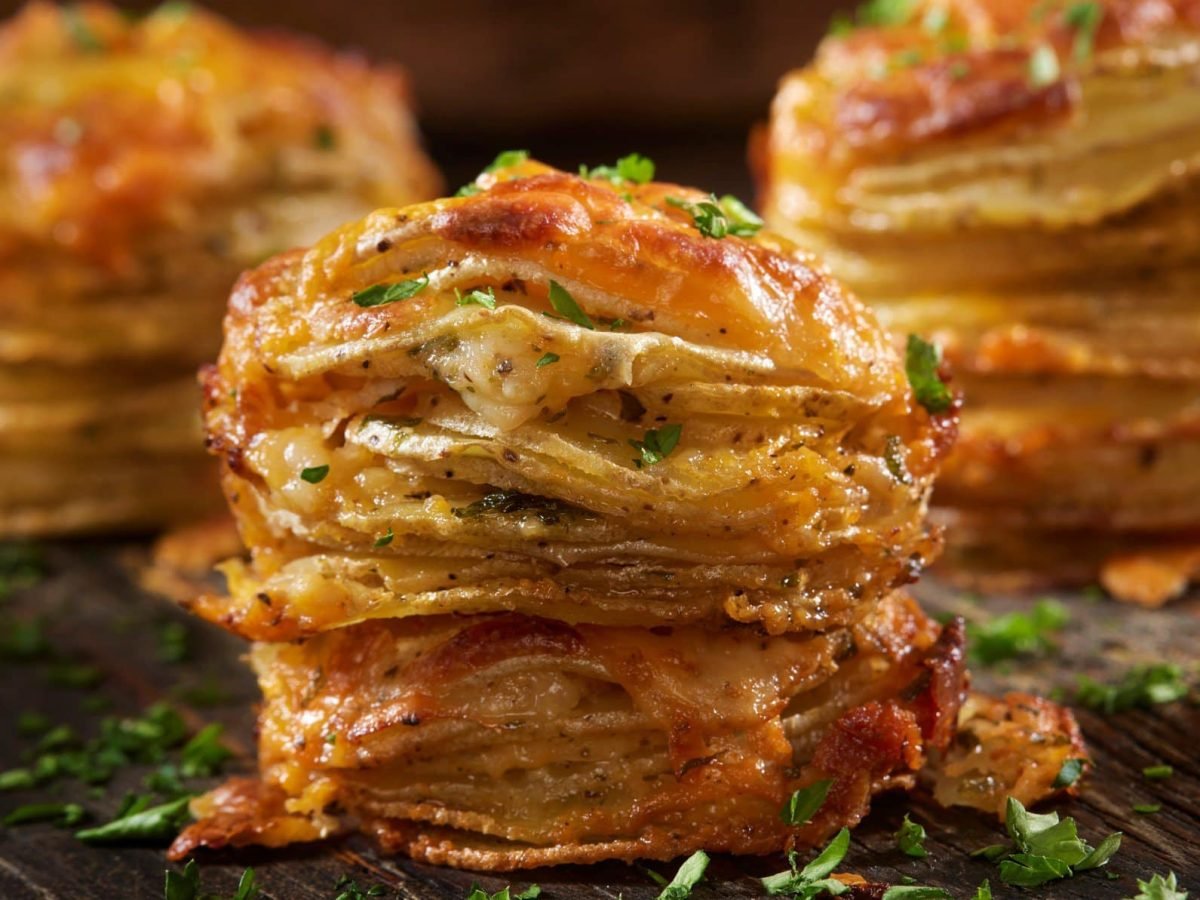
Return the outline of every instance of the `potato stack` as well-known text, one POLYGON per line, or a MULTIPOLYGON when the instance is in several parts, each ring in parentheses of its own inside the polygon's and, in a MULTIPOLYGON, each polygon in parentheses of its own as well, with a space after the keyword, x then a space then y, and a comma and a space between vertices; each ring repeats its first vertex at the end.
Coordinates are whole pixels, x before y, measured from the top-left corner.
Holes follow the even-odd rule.
MULTIPOLYGON (((965 688, 961 622, 939 629, 901 591, 937 548, 923 521, 932 478, 954 432, 954 404, 935 416, 917 404, 896 354, 870 314, 736 201, 652 181, 653 164, 637 156, 571 176, 509 152, 455 198, 380 212, 246 274, 232 297, 219 364, 206 374, 208 435, 251 558, 225 565, 230 595, 198 600, 197 613, 257 642, 250 656, 262 689, 259 780, 236 779, 194 804, 198 818, 172 849, 181 858, 199 847, 312 840, 356 824, 388 849, 435 862, 495 870, 604 859, 666 858, 700 849, 759 854, 817 841, 862 817, 874 792, 910 785, 927 752, 948 745, 965 688)), ((1040 735, 1042 761, 1020 759, 1027 790, 1047 790, 1076 738, 1051 726, 1040 735)), ((967 762, 976 802, 995 809, 1001 785, 967 762)))
POLYGON ((758 147, 767 222, 823 256, 901 340, 911 332, 936 335, 965 395, 962 436, 933 498, 957 525, 948 533, 960 559, 987 570, 1035 569, 1075 577, 1094 577, 1098 565, 1117 550, 1150 549, 1183 562, 1200 529, 1200 128, 1200 26, 1189 3, 922 0, 869 10, 825 39, 813 64, 784 78, 773 107, 769 132, 758 147))
POLYGON ((384 202, 405 202, 434 194, 438 180, 418 146, 401 75, 280 38, 248 38, 206 13, 171 3, 140 19, 105 5, 31 4, 0 30, 0 467, 0 538, 152 526, 186 519, 220 503, 215 477, 203 453, 194 369, 217 353, 225 299, 239 272, 271 254, 306 241, 384 202))

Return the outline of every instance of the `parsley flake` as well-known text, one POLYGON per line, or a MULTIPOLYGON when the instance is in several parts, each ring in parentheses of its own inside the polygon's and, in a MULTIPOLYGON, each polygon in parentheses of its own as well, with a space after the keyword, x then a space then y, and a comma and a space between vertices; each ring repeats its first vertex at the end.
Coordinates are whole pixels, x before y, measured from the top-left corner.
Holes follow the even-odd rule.
POLYGON ((713 193, 708 199, 696 202, 689 201, 676 197, 667 197, 666 202, 670 205, 682 209, 692 216, 695 227, 702 235, 719 240, 729 235, 747 237, 756 234, 761 228, 763 224, 762 220, 733 195, 725 195, 719 198, 713 193))
POLYGON ((334 890, 338 892, 334 900, 366 900, 366 898, 384 896, 387 890, 384 886, 377 884, 364 889, 348 875, 341 875, 334 884, 334 890))
POLYGON ((1138 814, 1147 815, 1158 813, 1162 807, 1160 803, 1143 803, 1133 805, 1132 810, 1138 814))
POLYGON ((304 481, 310 484, 317 484, 324 480, 330 471, 330 467, 327 463, 326 465, 307 467, 302 470, 299 477, 304 481))
POLYGON ((657 900, 684 900, 691 896, 692 889, 701 879, 709 864, 710 859, 704 851, 700 850, 694 853, 683 862, 673 878, 663 889, 658 896, 657 900))
POLYGON ((1009 796, 1006 809, 1006 827, 1014 846, 995 845, 973 852, 971 856, 981 856, 999 864, 1001 880, 1008 884, 1025 887, 1035 887, 1051 881, 1070 877, 1076 873, 1105 865, 1118 849, 1121 842, 1121 833, 1109 834, 1095 849, 1078 837, 1075 819, 1068 817, 1060 820, 1058 813, 1036 814, 1028 812, 1016 798, 1009 796))
POLYGON ((126 841, 161 840, 172 838, 189 819, 188 805, 192 795, 184 795, 170 802, 157 806, 130 811, 102 825, 76 832, 75 837, 86 843, 102 844, 126 841))
POLYGON ((508 150, 500 152, 492 162, 482 171, 485 173, 492 173, 498 170, 519 165, 525 162, 530 158, 530 154, 528 150, 508 150))
POLYGON ((794 850, 787 853, 790 870, 762 878, 761 883, 767 894, 773 896, 784 894, 808 898, 816 897, 823 891, 835 895, 843 893, 848 889, 843 883, 829 877, 836 867, 841 863, 849 849, 850 839, 849 829, 843 827, 818 856, 801 869, 797 866, 798 855, 794 850))
POLYGON ((927 342, 917 335, 909 334, 907 341, 905 357, 905 369, 908 380, 918 403, 929 412, 935 414, 947 411, 953 404, 952 394, 937 372, 942 360, 940 347, 933 343, 927 342))
POLYGON ((356 305, 362 308, 368 308, 381 306, 409 299, 424 290, 429 284, 428 273, 418 278, 407 280, 396 283, 377 284, 360 291, 354 292, 351 298, 356 305))
POLYGON ((641 456, 633 461, 638 468, 658 464, 675 449, 679 442, 683 426, 679 424, 667 424, 658 429, 647 430, 641 442, 630 438, 629 442, 632 447, 640 452, 641 456))
POLYGON ((485 292, 477 289, 471 291, 466 294, 461 294, 457 288, 455 290, 457 306, 477 305, 493 311, 497 305, 493 288, 489 286, 485 292))
POLYGON ((374 547, 378 549, 386 547, 391 544, 394 539, 394 533, 393 528, 389 526, 388 531, 374 542, 374 547))
POLYGON ((97 34, 86 19, 82 10, 75 4, 65 7, 62 11, 64 26, 72 42, 81 50, 88 53, 100 53, 105 51, 106 47, 103 41, 97 34))
POLYGON ((556 281, 550 279, 549 286, 549 300, 553 308, 558 314, 580 326, 594 331, 595 325, 566 289, 556 281))
POLYGON ((1002 615, 982 623, 969 623, 967 629, 970 657, 975 663, 986 666, 1005 660, 1026 656, 1043 655, 1057 649, 1050 635, 1062 629, 1067 624, 1069 617, 1066 609, 1062 604, 1050 599, 1038 600, 1031 613, 1014 612, 1002 615))
POLYGON ((1174 770, 1171 765, 1163 764, 1142 768, 1142 775, 1148 780, 1157 781, 1169 779, 1174 774, 1174 770))
POLYGON ((1096 34, 1104 15, 1104 9, 1101 4, 1092 0, 1086 2, 1077 2, 1068 7, 1064 15, 1065 23, 1074 30, 1073 53, 1075 60, 1082 62, 1091 57, 1094 47, 1096 34))
POLYGON ((1077 758, 1070 758, 1063 762, 1057 775, 1052 785, 1053 788, 1058 789, 1069 787, 1074 784, 1078 780, 1082 773, 1086 760, 1077 758))
POLYGON ((466 900, 535 900, 541 896, 541 887, 535 884, 518 894, 512 895, 510 887, 506 887, 490 895, 477 885, 473 885, 466 900))
POLYGON ((560 361, 560 355, 551 352, 547 352, 536 362, 535 367, 540 368, 556 363, 560 361))
POLYGON ((614 166, 601 165, 591 168, 580 166, 580 176, 592 179, 603 179, 617 185, 629 182, 637 184, 645 184, 653 180, 656 170, 655 163, 650 159, 637 153, 632 153, 618 160, 614 166))
POLYGON ((911 820, 910 816, 906 813, 903 821, 898 831, 894 835, 899 849, 908 856, 914 858, 926 858, 928 854, 923 845, 927 835, 925 828, 920 824, 911 820))
POLYGON ((882 895, 881 900, 953 900, 953 896, 943 888, 917 885, 892 885, 882 895))
POLYGON ((324 123, 319 125, 314 129, 313 136, 313 142, 315 147, 320 150, 328 152, 336 149, 337 143, 336 133, 330 125, 324 123))
MULTIPOLYGON (((189 860, 181 873, 170 870, 165 871, 164 900, 222 900, 215 895, 201 890, 200 872, 195 860, 189 860)), ((257 886, 254 869, 248 867, 242 873, 236 891, 230 900, 257 900, 260 896, 260 890, 257 886)))
POLYGON ((71 827, 77 825, 86 817, 86 813, 82 807, 73 803, 35 803, 19 806, 4 817, 2 824, 7 827, 42 822, 50 822, 60 827, 71 827))
POLYGON ((1085 676, 1080 676, 1075 700, 1085 707, 1106 714, 1110 714, 1136 708, 1147 708, 1153 705, 1169 703, 1188 695, 1189 689, 1180 666, 1168 663, 1157 663, 1137 666, 1126 672, 1116 684, 1103 684, 1085 676))
POLYGON ((1139 892, 1132 900, 1188 900, 1189 893, 1179 889, 1176 876, 1172 871, 1166 878, 1158 874, 1153 874, 1149 881, 1137 880, 1139 892))
POLYGON ((792 826, 800 826, 810 821, 824 803, 833 783, 832 779, 822 779, 796 791, 792 794, 780 813, 781 820, 786 824, 792 826))

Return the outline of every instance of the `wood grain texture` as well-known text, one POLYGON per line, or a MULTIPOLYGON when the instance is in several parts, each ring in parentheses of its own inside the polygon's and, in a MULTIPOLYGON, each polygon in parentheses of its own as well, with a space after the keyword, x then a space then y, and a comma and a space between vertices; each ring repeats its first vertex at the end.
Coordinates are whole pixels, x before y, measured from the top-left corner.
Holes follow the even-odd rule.
MULTIPOLYGON (((100 687, 85 692, 48 684, 45 663, 0 663, 0 769, 19 764, 31 741, 16 734, 15 717, 25 710, 41 711, 88 734, 98 716, 81 708, 83 700, 98 693, 111 699, 113 714, 134 714, 156 699, 178 699, 180 687, 212 682, 229 694, 220 707, 200 709, 179 706, 194 727, 213 720, 227 725, 227 743, 240 754, 233 769, 251 769, 255 686, 239 658, 244 648, 238 640, 192 620, 163 601, 140 592, 129 579, 125 567, 145 550, 141 543, 79 542, 48 546, 49 577, 9 599, 0 612, 10 618, 45 617, 55 648, 106 673, 100 687), (156 630, 171 620, 188 627, 191 651, 187 662, 171 665, 157 660, 156 630)), ((1200 766, 1200 708, 1188 701, 1106 717, 1079 712, 1097 767, 1080 797, 1054 806, 1077 819, 1082 835, 1094 843, 1114 829, 1125 832, 1124 844, 1109 868, 1119 879, 1095 872, 1026 893, 1000 886, 996 897, 1038 896, 1100 900, 1133 896, 1134 878, 1174 869, 1184 886, 1200 887, 1200 766), (1165 783, 1144 780, 1141 769, 1160 762, 1175 766, 1175 775, 1165 783), (1132 813, 1133 803, 1161 802, 1162 811, 1149 817, 1132 813)), ((881 882, 898 882, 908 876, 968 898, 984 877, 999 887, 994 865, 968 858, 967 852, 1000 839, 999 825, 971 811, 940 809, 921 794, 883 798, 853 836, 852 849, 841 869, 881 882), (892 835, 907 810, 928 829, 929 860, 911 860, 898 853, 892 835)), ((1200 634, 1200 599, 1192 598, 1161 611, 1146 611, 1084 596, 1060 596, 1072 612, 1059 653, 1035 665, 979 672, 977 683, 993 687, 1073 687, 1077 672, 1112 678, 1134 662, 1172 659, 1194 667, 1200 634)), ((360 838, 280 852, 252 851, 201 857, 205 889, 231 893, 244 866, 253 865, 267 897, 290 900, 333 899, 337 877, 348 874, 363 885, 382 883, 400 898, 462 898, 474 882, 495 891, 510 881, 381 857, 360 838)), ((166 864, 161 847, 91 848, 49 824, 0 830, 0 896, 8 900, 31 898, 159 898, 166 864)), ((538 882, 549 900, 588 898, 652 899, 659 891, 638 867, 610 864, 534 871, 511 880, 515 887, 538 882)), ((715 859, 706 882, 694 892, 695 900, 761 896, 756 878, 783 868, 782 859, 715 859)), ((33 799, 78 800, 100 821, 112 815, 125 790, 136 790, 147 768, 123 771, 100 799, 75 785, 0 794, 0 814, 33 799)), ((928 578, 919 591, 930 607, 978 615, 1028 606, 1029 597, 998 597, 974 602, 928 578)))

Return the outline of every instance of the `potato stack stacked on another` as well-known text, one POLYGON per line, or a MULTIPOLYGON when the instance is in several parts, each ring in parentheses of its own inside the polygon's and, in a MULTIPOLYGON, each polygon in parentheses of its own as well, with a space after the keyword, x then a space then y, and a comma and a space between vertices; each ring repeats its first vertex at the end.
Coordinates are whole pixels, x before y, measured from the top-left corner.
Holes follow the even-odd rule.
POLYGON ((217 353, 225 298, 241 270, 387 202, 410 202, 436 193, 437 177, 419 149, 401 75, 280 38, 248 38, 211 16, 172 3, 139 20, 104 4, 59 7, 35 2, 0 30, 0 468, 0 538, 114 528, 137 528, 179 521, 220 504, 216 480, 203 452, 195 369, 217 353))
MULTIPOLYGON (((1117 548, 1155 549, 1161 563, 1200 563, 1200 315, 1200 24, 1195 3, 1178 0, 1079 2, 1074 0, 918 0, 869 6, 824 41, 814 65, 785 77, 774 104, 769 134, 759 148, 767 222, 822 256, 900 338, 913 331, 939 337, 965 396, 962 437, 938 485, 934 502, 955 514, 950 539, 964 559, 1003 570, 1018 564, 1086 578, 1117 548)), ((1179 575, 1141 569, 1140 596, 1160 599, 1181 586, 1179 575)), ((1109 581, 1122 587, 1119 569, 1111 569, 1109 581)))
MULTIPOLYGON (((651 181, 654 166, 640 156, 571 176, 510 152, 455 198, 377 213, 246 275, 232 297, 220 363, 206 375, 210 445, 224 459, 224 484, 252 558, 226 565, 230 595, 199 600, 195 611, 256 642, 251 658, 266 700, 260 718, 260 780, 237 779, 194 804, 199 817, 173 849, 313 840, 355 823, 392 849, 431 861, 493 870, 614 858, 667 858, 701 848, 755 854, 816 842, 861 818, 874 792, 910 785, 928 753, 950 743, 965 690, 961 621, 940 630, 901 591, 937 548, 923 521, 932 478, 955 429, 953 404, 934 417, 917 403, 899 360, 871 315, 780 239, 765 233, 739 202, 651 181)), ((1039 726, 1037 753, 1013 754, 1015 724, 1000 725, 1006 765, 1020 767, 1024 801, 1049 790, 1063 759, 1080 751, 1068 718, 1039 726)), ((1009 782, 979 775, 988 753, 975 741, 962 768, 970 802, 996 809, 1009 782)), ((946 390, 930 369, 919 374, 924 395, 946 390)))

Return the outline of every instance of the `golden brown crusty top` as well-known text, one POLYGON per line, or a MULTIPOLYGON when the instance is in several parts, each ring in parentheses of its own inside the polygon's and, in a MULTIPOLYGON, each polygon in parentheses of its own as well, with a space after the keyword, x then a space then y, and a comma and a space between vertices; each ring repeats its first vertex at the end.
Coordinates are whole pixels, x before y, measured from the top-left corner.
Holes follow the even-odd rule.
POLYGON ((788 75, 781 90, 786 94, 823 94, 817 120, 803 129, 805 142, 830 152, 872 156, 891 153, 934 140, 1056 121, 1069 116, 1080 104, 1079 78, 1101 69, 1195 52, 1200 29, 1199 0, 876 0, 859 12, 859 21, 836 26, 820 47, 814 67, 788 75))
POLYGON ((401 334, 455 310, 456 292, 488 283, 529 310, 554 315, 549 282, 558 281, 597 325, 594 334, 664 334, 723 352, 752 354, 762 361, 770 383, 803 383, 846 392, 882 406, 909 401, 901 362, 871 313, 790 243, 770 233, 716 238, 701 233, 689 211, 668 201, 704 202, 710 198, 695 190, 663 183, 625 184, 567 174, 531 160, 480 175, 475 193, 397 209, 384 209, 332 233, 306 253, 286 254, 245 275, 231 299, 219 375, 226 386, 247 385, 268 373, 296 380, 332 364, 355 365, 361 343, 386 333, 401 334), (429 284, 404 301, 363 307, 351 298, 378 285, 426 279, 429 284))
POLYGON ((372 67, 356 57, 334 55, 317 46, 278 36, 247 36, 214 16, 183 4, 167 3, 143 18, 134 18, 106 4, 90 3, 61 7, 35 1, 0 30, 0 259, 29 247, 43 247, 113 263, 132 253, 137 236, 162 225, 184 227, 207 205, 262 192, 325 186, 360 195, 371 206, 433 193, 438 178, 420 150, 408 108, 405 78, 397 69, 372 67))

